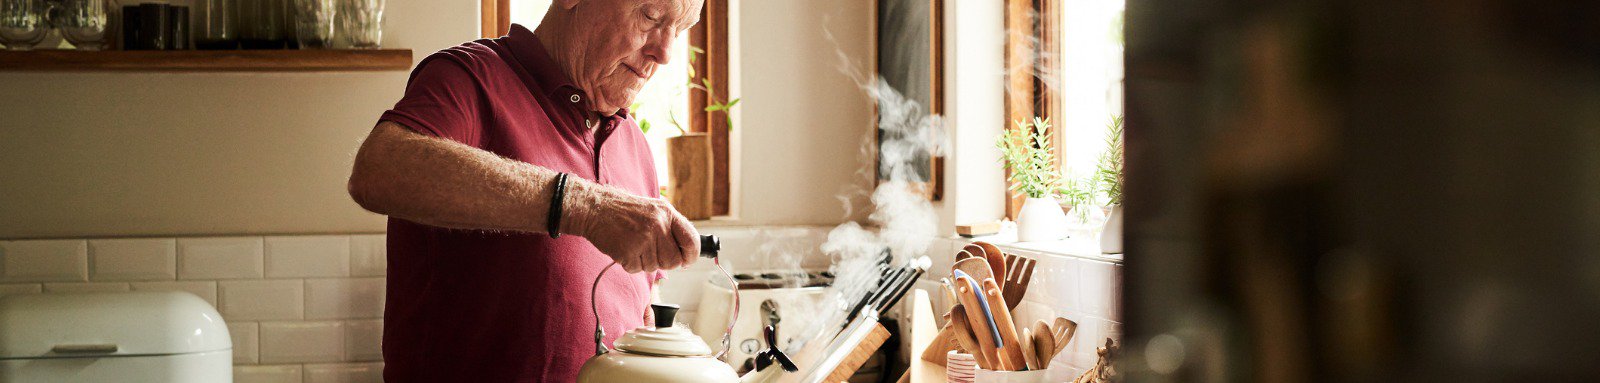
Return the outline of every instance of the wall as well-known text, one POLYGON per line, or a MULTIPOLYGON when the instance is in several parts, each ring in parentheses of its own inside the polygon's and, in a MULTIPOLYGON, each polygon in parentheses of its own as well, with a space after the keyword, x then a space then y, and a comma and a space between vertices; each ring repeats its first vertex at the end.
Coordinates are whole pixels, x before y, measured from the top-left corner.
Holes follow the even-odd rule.
MULTIPOLYGON (((407 71, 368 73, 248 73, 226 74, 164 73, 0 73, 0 147, 0 238, 276 233, 377 232, 383 230, 383 218, 360 210, 345 194, 344 185, 355 147, 381 112, 393 104, 403 90, 407 71)), ((476 36, 477 1, 468 0, 392 1, 387 10, 385 46, 413 48, 417 58, 476 36)))
MULTIPOLYGON (((244 74, 84 73, 0 73, 0 116, 4 116, 0 143, 0 238, 41 238, 382 232, 383 217, 365 212, 351 202, 343 189, 354 150, 380 113, 393 104, 403 90, 406 71, 371 73, 248 73, 244 74)), ((849 215, 834 196, 847 185, 858 188, 871 185, 853 175, 864 163, 855 155, 871 124, 870 105, 831 59, 835 46, 851 57, 866 57, 869 19, 863 2, 836 0, 831 4, 796 2, 751 2, 735 8, 740 38, 762 43, 736 49, 736 93, 745 97, 735 137, 737 224, 831 224, 861 216, 859 208, 849 215), (838 36, 838 45, 826 39, 825 27, 838 36)), ((385 44, 414 49, 416 58, 475 37, 477 1, 460 0, 390 3, 385 44)))
POLYGON ((734 38, 732 93, 742 99, 736 114, 733 155, 734 190, 737 221, 747 224, 834 224, 864 216, 860 198, 855 200, 848 211, 837 196, 867 190, 872 186, 869 173, 857 174, 857 170, 870 169, 871 158, 861 151, 871 144, 872 104, 852 77, 866 73, 870 50, 871 2, 855 0, 829 0, 825 1, 735 1, 730 13, 734 38), (841 54, 858 61, 842 65, 836 55, 841 54))

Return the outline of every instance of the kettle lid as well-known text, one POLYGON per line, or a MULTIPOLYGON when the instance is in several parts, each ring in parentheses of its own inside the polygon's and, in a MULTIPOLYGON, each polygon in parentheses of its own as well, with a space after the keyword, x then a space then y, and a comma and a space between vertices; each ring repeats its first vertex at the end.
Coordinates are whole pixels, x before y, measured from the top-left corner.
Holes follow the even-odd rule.
POLYGON ((613 343, 617 349, 632 353, 665 356, 709 356, 711 351, 701 338, 686 329, 673 326, 674 318, 678 308, 676 305, 662 304, 653 304, 652 309, 655 319, 655 326, 643 326, 629 331, 613 343))

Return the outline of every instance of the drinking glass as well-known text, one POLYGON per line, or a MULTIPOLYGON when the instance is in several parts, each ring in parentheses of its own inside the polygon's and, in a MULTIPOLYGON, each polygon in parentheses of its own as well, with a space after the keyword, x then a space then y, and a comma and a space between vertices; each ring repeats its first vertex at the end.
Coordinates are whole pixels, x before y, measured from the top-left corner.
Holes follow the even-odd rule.
POLYGON ((385 0, 339 0, 341 5, 339 12, 341 28, 340 32, 347 37, 353 48, 364 49, 376 49, 381 46, 382 32, 382 24, 385 0))
POLYGON ((50 28, 45 16, 46 12, 45 0, 0 0, 0 43, 4 43, 8 50, 29 50, 45 38, 50 28))
POLYGON ((196 49, 213 49, 224 50, 237 48, 239 38, 238 33, 237 19, 235 13, 237 6, 236 0, 196 0, 195 7, 194 33, 196 37, 196 49))
POLYGON ((330 46, 334 31, 334 17, 336 13, 336 0, 293 0, 295 6, 292 12, 295 16, 295 30, 296 38, 301 49, 322 49, 330 46))
POLYGON ((286 40, 286 32, 283 27, 286 8, 282 0, 247 0, 242 2, 241 12, 239 19, 245 21, 244 30, 241 34, 241 42, 245 49, 282 49, 286 40))
POLYGON ((59 7, 60 11, 53 14, 53 24, 61 30, 62 36, 79 50, 96 51, 103 49, 106 43, 107 15, 104 0, 61 0, 59 7))

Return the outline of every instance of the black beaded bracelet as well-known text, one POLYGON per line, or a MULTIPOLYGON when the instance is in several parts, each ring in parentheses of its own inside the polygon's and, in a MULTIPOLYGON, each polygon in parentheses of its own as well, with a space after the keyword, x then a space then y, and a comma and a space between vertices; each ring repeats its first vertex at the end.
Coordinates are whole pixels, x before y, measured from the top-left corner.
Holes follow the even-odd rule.
POLYGON ((552 199, 548 210, 549 214, 547 220, 547 230, 552 238, 558 238, 560 235, 560 221, 562 214, 563 203, 567 181, 569 173, 559 173, 555 181, 555 187, 552 195, 552 199))

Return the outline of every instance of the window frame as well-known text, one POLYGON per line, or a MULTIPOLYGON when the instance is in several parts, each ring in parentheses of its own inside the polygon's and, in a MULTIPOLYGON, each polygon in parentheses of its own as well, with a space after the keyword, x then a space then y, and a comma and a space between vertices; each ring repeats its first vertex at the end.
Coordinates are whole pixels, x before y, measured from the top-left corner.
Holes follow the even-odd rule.
MULTIPOLYGON (((693 62, 693 71, 710 81, 714 94, 692 90, 688 92, 690 112, 688 119, 691 132, 706 133, 710 139, 713 168, 711 181, 713 216, 727 216, 731 214, 730 145, 730 128, 727 123, 726 111, 705 111, 706 106, 711 104, 710 100, 729 100, 729 5, 728 0, 705 0, 699 20, 688 32, 689 44, 705 51, 693 62)), ((511 0, 481 0, 480 37, 493 38, 506 35, 511 25, 511 0)))
MULTIPOLYGON (((1058 52, 1060 47, 1057 35, 1061 15, 1057 0, 1005 0, 1004 13, 1004 25, 1007 31, 1027 30, 1028 34, 1007 33, 1005 38, 1004 59, 1006 74, 1005 84, 1009 90, 1004 97, 1005 120, 1002 125, 1005 130, 1018 129, 1014 121, 1029 121, 1036 116, 1048 118, 1052 121, 1060 121, 1055 116, 1060 97, 1057 90, 1043 83, 1039 75, 1039 67, 1053 64, 1044 52, 1058 52)), ((1012 192, 1011 170, 1004 171, 1005 209, 1006 219, 1016 219, 1026 198, 1024 194, 1012 192)), ((1050 138, 1055 152, 1056 168, 1060 168, 1064 157, 1058 135, 1052 134, 1050 138)))

